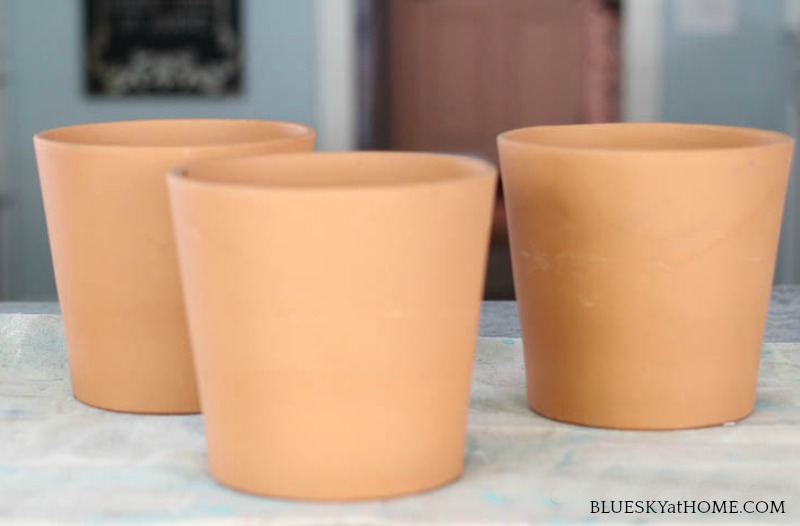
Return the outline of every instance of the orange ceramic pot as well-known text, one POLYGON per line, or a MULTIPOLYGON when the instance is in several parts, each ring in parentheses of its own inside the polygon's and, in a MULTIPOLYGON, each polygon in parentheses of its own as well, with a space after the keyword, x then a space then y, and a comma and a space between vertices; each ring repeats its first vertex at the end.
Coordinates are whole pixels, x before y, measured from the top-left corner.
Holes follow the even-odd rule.
POLYGON ((187 308, 206 427, 211 474, 225 485, 252 493, 297 499, 344 500, 387 497, 430 489, 455 480, 462 472, 470 381, 484 278, 496 178, 495 168, 481 161, 435 154, 351 153, 279 155, 194 163, 168 178, 187 308))
POLYGON ((81 125, 45 131, 34 138, 59 298, 61 305, 74 394, 78 400, 99 408, 140 413, 189 413, 199 411, 199 407, 181 293, 166 187, 166 173, 173 167, 193 159, 313 149, 314 133, 310 128, 290 123, 226 120, 160 120, 81 125))
POLYGON ((720 126, 630 123, 526 128, 507 132, 498 137, 511 243, 514 276, 524 346, 529 405, 534 411, 556 420, 598 427, 641 429, 673 429, 715 425, 744 418, 754 407, 759 359, 793 147, 792 138, 775 132, 720 126))

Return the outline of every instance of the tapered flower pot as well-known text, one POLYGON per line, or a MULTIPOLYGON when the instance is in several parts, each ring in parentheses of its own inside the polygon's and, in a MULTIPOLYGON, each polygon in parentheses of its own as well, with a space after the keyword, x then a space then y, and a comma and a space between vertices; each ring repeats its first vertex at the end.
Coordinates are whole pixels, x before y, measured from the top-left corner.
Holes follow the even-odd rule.
POLYGON ((34 138, 58 293, 62 311, 73 390, 78 400, 100 408, 137 413, 188 413, 200 411, 181 293, 166 187, 166 174, 171 168, 194 159, 313 149, 314 131, 301 125, 274 122, 223 120, 163 120, 91 124, 44 131, 34 138))
POLYGON ((509 131, 498 137, 510 234, 513 268, 525 354, 529 405, 534 411, 557 420, 591 426, 638 429, 673 429, 715 425, 744 418, 754 407, 759 359, 793 147, 792 138, 775 132, 731 127, 653 123, 538 127, 509 131))
POLYGON ((189 322, 204 413, 211 474, 224 485, 256 494, 302 499, 345 500, 387 497, 430 489, 456 479, 462 472, 469 390, 483 285, 496 180, 496 169, 482 161, 433 154, 351 153, 303 154, 193 163, 168 178, 189 322))

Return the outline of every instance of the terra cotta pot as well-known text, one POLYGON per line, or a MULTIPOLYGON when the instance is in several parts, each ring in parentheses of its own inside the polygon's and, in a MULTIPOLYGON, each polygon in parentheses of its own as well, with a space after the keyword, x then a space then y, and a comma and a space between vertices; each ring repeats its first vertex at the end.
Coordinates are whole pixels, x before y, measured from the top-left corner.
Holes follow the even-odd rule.
POLYGON ((314 130, 297 124, 262 121, 214 120, 156 120, 80 125, 40 132, 34 138, 58 293, 62 311, 73 390, 77 399, 90 405, 111 410, 145 413, 196 413, 199 408, 181 292, 166 189, 166 173, 175 166, 194 159, 314 149, 314 130))
POLYGON ((496 178, 495 168, 481 161, 433 154, 351 153, 279 155, 193 163, 168 178, 187 308, 206 427, 210 468, 214 478, 233 488, 265 495, 304 499, 343 500, 387 497, 430 489, 456 479, 462 472, 469 390, 483 286, 496 178))
POLYGON ((671 429, 715 425, 743 418, 754 408, 759 359, 793 147, 792 138, 770 131, 720 126, 630 123, 526 128, 507 132, 498 137, 509 226, 513 268, 525 354, 529 405, 534 411, 556 420, 599 427, 642 429, 671 429))

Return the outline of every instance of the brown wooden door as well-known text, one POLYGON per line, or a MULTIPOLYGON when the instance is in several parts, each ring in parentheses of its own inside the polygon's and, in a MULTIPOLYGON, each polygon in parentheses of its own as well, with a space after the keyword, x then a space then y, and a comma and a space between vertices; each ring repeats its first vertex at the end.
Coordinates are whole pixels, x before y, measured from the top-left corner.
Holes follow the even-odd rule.
MULTIPOLYGON (((610 0, 389 0, 388 98, 389 104, 388 144, 391 149, 457 153, 477 156, 497 163, 496 136, 503 131, 531 125, 564 124, 617 120, 618 51, 616 47, 618 16, 610 0)), ((503 203, 500 196, 496 210, 485 297, 493 299, 511 299, 513 291, 503 203)))
POLYGON ((538 124, 564 124, 614 119, 616 113, 611 103, 606 115, 590 108, 593 73, 590 67, 592 30, 593 0, 392 0, 390 4, 390 144, 393 149, 435 151, 474 154, 496 162, 495 138, 497 134, 507 129, 538 124))

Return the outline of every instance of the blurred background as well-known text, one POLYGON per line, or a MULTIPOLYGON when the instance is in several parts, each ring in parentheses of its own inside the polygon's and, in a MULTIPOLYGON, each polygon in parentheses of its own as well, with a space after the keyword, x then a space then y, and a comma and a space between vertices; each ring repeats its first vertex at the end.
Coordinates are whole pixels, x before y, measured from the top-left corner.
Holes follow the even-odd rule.
MULTIPOLYGON (((617 121, 677 121, 749 126, 795 133, 798 125, 797 74, 800 57, 800 0, 0 0, 0 300, 54 300, 56 296, 31 137, 40 130, 79 123, 146 118, 211 117, 292 120, 318 128, 320 150, 395 149, 462 153, 496 161, 495 135, 503 130, 530 125, 617 121)), ((800 214, 796 181, 790 187, 776 275, 777 283, 800 283, 800 214)), ((489 299, 512 299, 513 293, 501 191, 499 192, 486 292, 489 299)))

